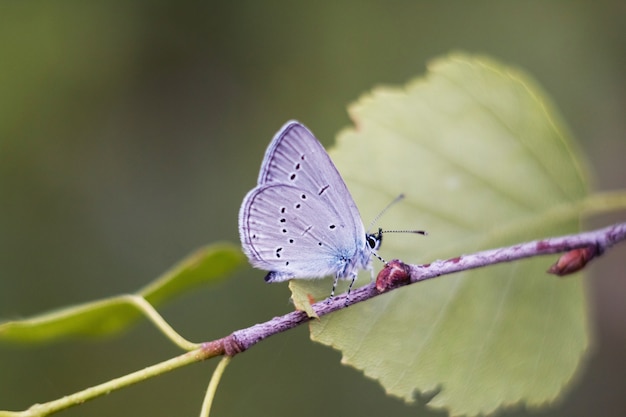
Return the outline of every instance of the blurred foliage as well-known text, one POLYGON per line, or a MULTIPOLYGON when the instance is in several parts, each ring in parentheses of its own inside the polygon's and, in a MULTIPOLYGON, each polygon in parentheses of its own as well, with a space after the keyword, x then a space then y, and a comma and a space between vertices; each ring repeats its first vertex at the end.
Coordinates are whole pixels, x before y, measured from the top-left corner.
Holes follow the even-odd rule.
MULTIPOLYGON (((378 84, 402 84, 424 71, 426 61, 455 49, 482 52, 527 70, 544 86, 572 128, 597 171, 597 188, 623 188, 626 121, 625 9, 622 1, 503 2, 348 1, 329 4, 278 1, 262 2, 48 2, 40 1, 0 3, 0 282, 0 317, 7 320, 136 289, 156 277, 192 250, 218 240, 237 241, 237 211, 245 192, 254 185, 263 152, 274 132, 290 117, 304 122, 328 146, 337 132, 349 123, 345 106, 378 84)), ((303 328, 266 341, 231 363, 217 394, 214 413, 292 415, 295 408, 304 415, 431 415, 419 406, 407 406, 383 393, 378 384, 339 364, 337 352, 309 342, 303 328), (308 384, 322 379, 333 384, 308 384)), ((122 338, 102 343, 75 343, 23 350, 0 345, 0 407, 16 409, 61 396, 169 357, 173 348, 147 323, 122 338)), ((622 416, 626 409, 625 310, 623 266, 624 252, 619 250, 598 261, 590 284, 596 305, 597 349, 587 370, 561 405, 540 414, 578 416, 594 415, 600 402, 604 416, 622 416)), ((213 288, 186 296, 162 311, 175 328, 191 340, 208 340, 289 310, 287 286, 263 284, 261 271, 248 271, 213 288)), ((66 416, 126 414, 196 415, 210 371, 197 365, 64 412, 66 416)), ((527 415, 523 410, 512 410, 505 415, 527 415)))

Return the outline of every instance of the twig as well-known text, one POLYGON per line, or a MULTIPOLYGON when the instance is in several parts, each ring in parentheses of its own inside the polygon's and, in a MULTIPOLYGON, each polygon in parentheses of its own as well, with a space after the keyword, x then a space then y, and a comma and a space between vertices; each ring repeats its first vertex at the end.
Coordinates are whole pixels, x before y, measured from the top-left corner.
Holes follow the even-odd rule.
MULTIPOLYGON (((581 269, 593 258, 600 255, 617 243, 626 239, 626 223, 620 223, 598 230, 559 237, 543 239, 501 248, 484 251, 423 265, 408 265, 396 260, 392 261, 380 272, 376 283, 369 284, 352 291, 347 306, 368 300, 396 288, 456 272, 537 256, 567 252, 582 248, 593 248, 585 252, 586 257, 575 271, 581 269)), ((297 326, 310 320, 303 311, 295 311, 290 313, 233 333, 222 340, 225 344, 224 351, 231 356, 244 351, 265 338, 297 326)), ((320 317, 346 307, 346 295, 342 294, 335 297, 329 302, 324 301, 313 304, 312 308, 320 317)))
MULTIPOLYGON (((559 253, 567 253, 548 271, 560 275, 565 275, 581 269, 590 261, 626 238, 626 223, 620 223, 603 229, 560 237, 543 239, 502 248, 489 250, 423 265, 408 265, 396 260, 390 261, 379 274, 376 282, 361 287, 351 292, 349 300, 346 300, 346 294, 338 295, 328 302, 322 301, 312 305, 313 309, 320 317, 351 305, 365 301, 405 285, 409 285, 451 273, 537 256, 559 253)), ((104 383, 48 403, 36 405, 22 412, 12 412, 0 411, 0 416, 22 417, 47 415, 154 376, 164 373, 188 364, 223 355, 231 357, 244 351, 264 339, 302 324, 312 319, 304 311, 294 311, 259 324, 236 331, 228 336, 213 341, 202 343, 200 347, 177 357, 122 377, 104 383)))

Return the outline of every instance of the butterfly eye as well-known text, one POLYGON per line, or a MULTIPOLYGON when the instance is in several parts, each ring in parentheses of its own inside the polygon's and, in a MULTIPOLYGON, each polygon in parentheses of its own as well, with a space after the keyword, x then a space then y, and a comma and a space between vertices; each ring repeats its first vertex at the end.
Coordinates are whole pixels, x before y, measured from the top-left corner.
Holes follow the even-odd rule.
POLYGON ((380 246, 382 242, 382 229, 379 229, 378 233, 374 234, 367 234, 366 237, 366 241, 368 246, 373 250, 377 250, 380 246))

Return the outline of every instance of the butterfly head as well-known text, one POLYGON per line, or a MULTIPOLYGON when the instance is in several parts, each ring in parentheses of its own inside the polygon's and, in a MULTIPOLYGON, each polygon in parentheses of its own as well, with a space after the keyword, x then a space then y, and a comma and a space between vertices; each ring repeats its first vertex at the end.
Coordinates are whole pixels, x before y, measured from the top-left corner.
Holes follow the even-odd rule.
POLYGON ((381 228, 379 228, 377 233, 368 233, 366 234, 366 238, 367 246, 373 251, 377 250, 379 249, 382 242, 382 236, 383 232, 381 228))

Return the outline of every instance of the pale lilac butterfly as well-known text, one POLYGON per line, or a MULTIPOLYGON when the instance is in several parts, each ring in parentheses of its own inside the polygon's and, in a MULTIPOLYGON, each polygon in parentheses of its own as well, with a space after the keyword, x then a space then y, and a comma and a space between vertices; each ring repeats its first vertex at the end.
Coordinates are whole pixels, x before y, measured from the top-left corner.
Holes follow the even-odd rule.
POLYGON ((239 214, 239 230, 242 247, 250 262, 255 267, 268 271, 265 282, 280 282, 296 278, 313 279, 333 275, 334 281, 330 297, 333 298, 338 279, 351 279, 349 293, 360 269, 372 271, 371 255, 381 244, 383 232, 366 233, 358 209, 343 180, 324 148, 311 132, 297 121, 288 121, 274 137, 266 151, 261 167, 257 185, 244 198, 239 214))

